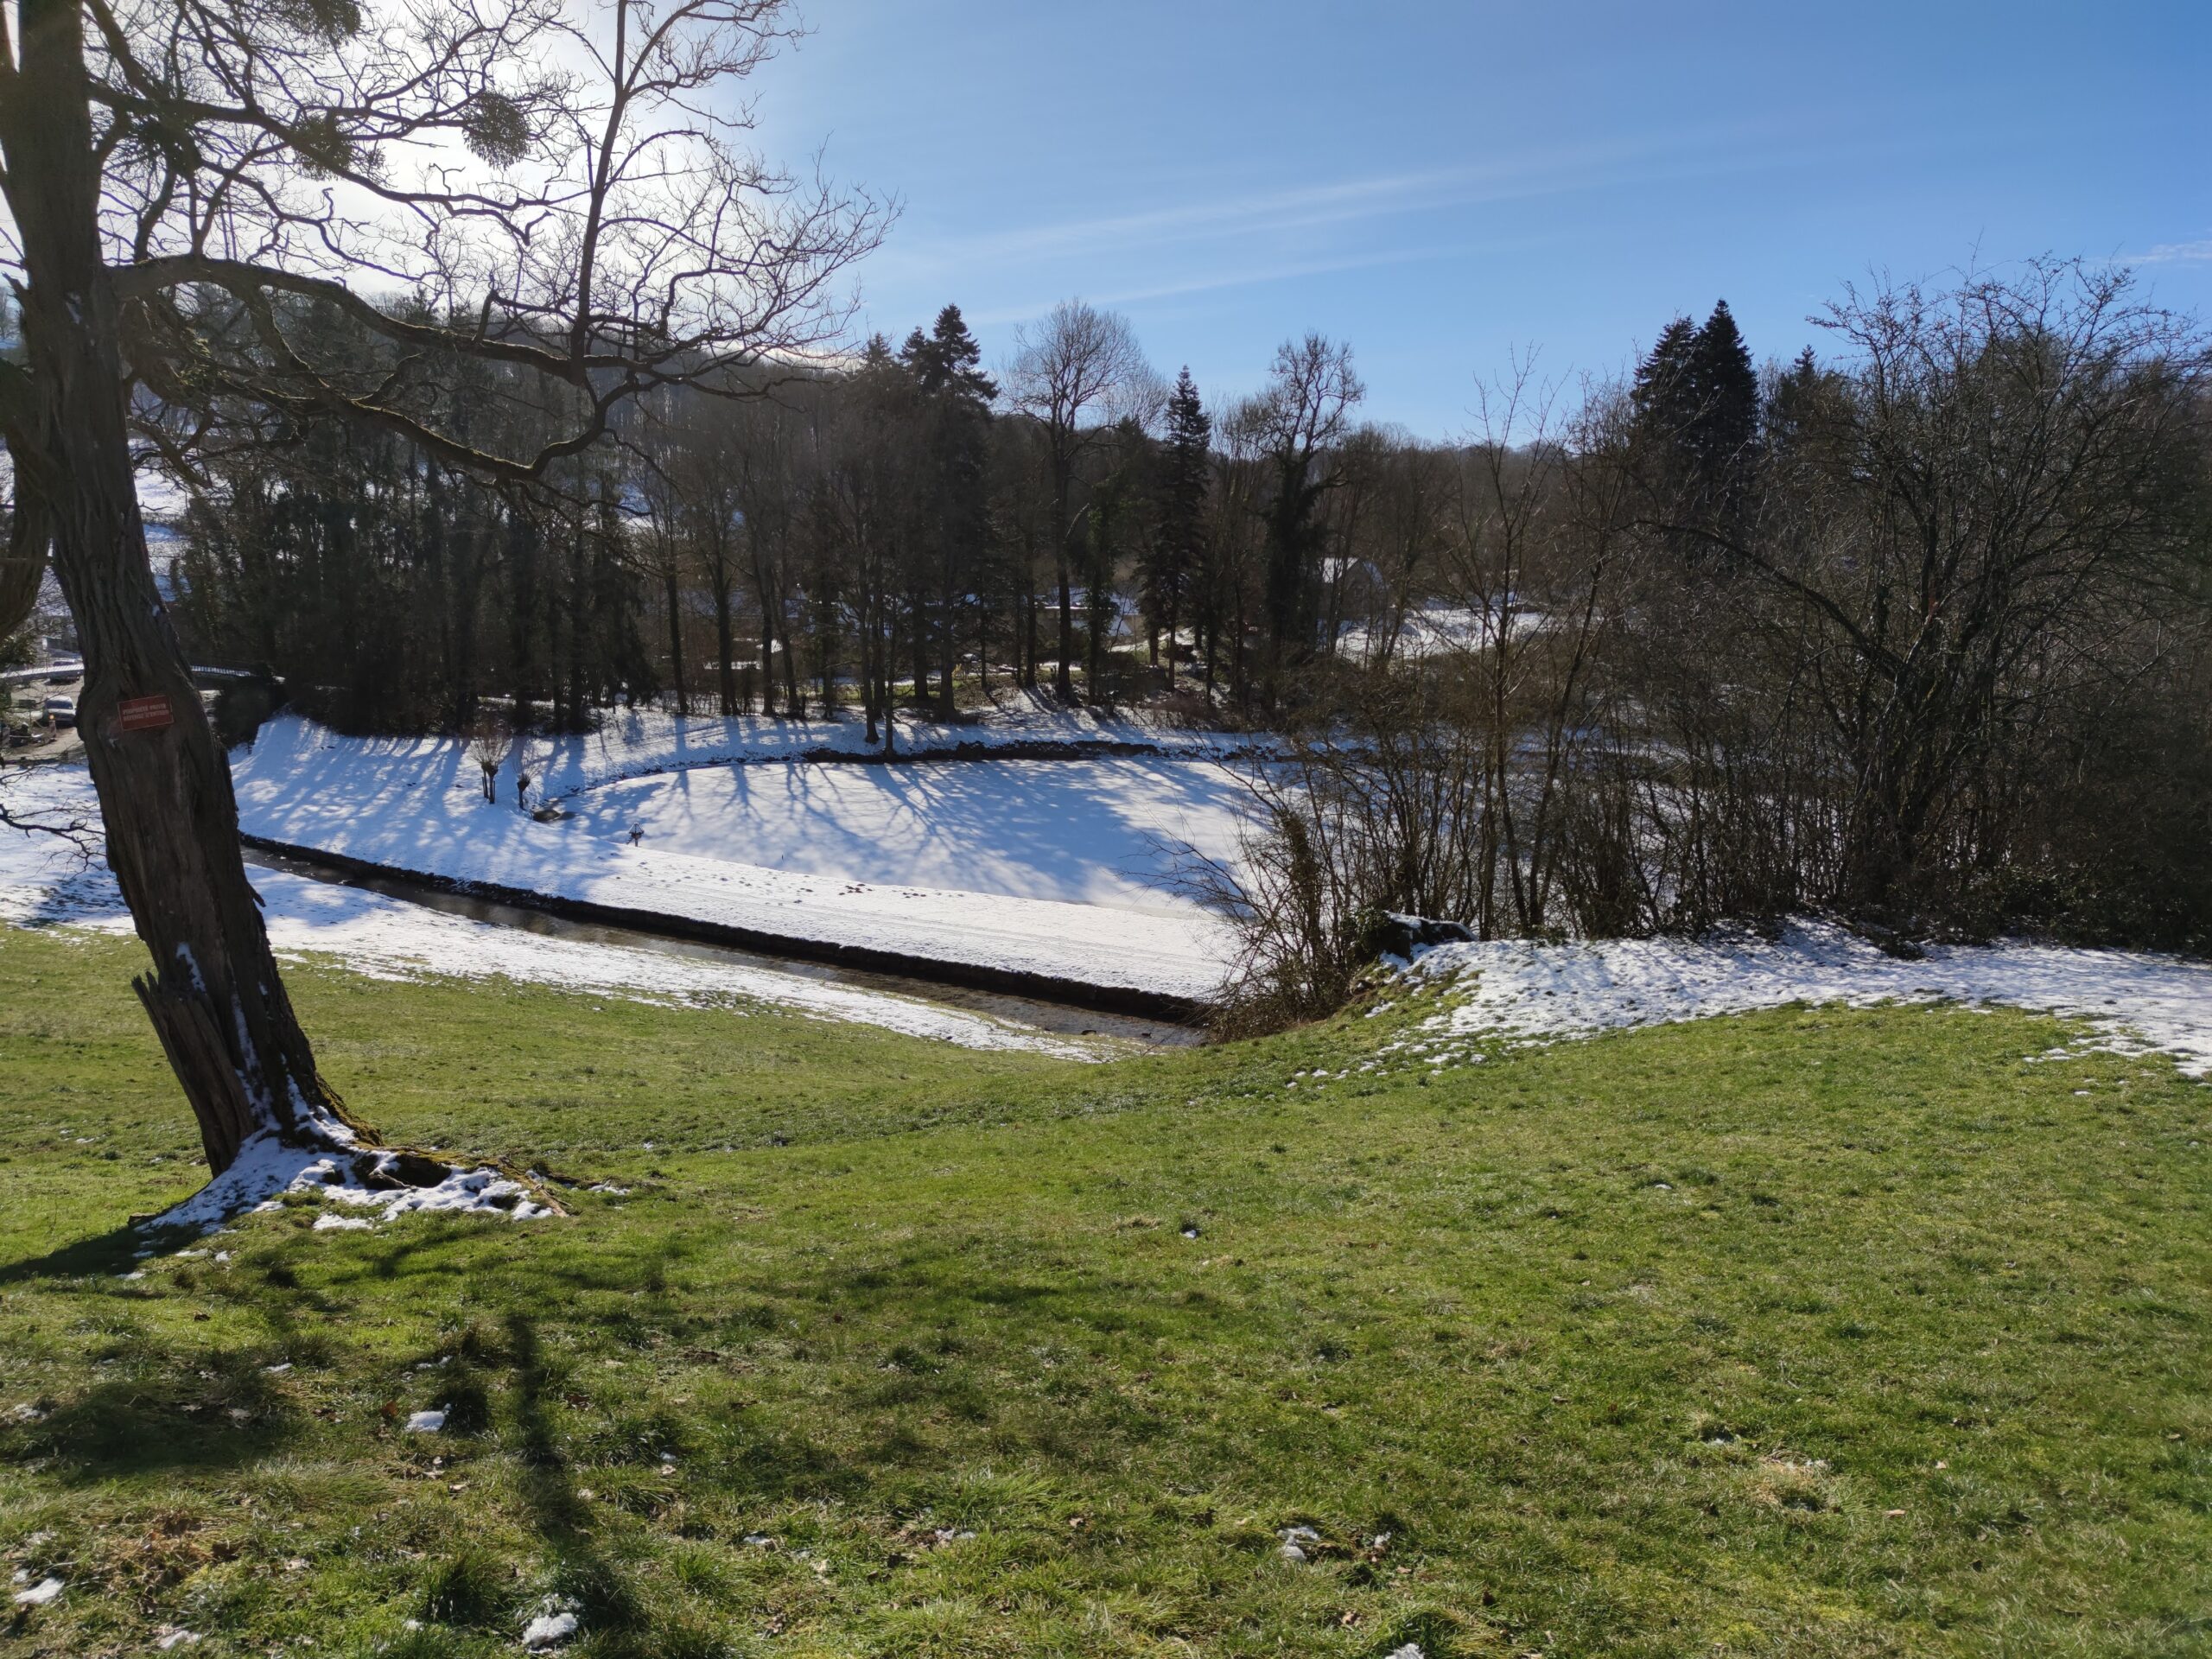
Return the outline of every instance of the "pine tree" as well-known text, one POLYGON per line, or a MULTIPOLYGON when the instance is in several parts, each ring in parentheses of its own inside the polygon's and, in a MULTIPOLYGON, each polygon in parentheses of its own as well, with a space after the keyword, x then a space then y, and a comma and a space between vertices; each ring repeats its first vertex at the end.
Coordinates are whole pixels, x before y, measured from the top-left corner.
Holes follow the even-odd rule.
POLYGON ((1641 434, 1649 441, 1673 451, 1694 421, 1698 401, 1692 368, 1698 332, 1687 316, 1677 315, 1662 330, 1654 348, 1638 366, 1630 396, 1641 434))
POLYGON ((1756 461, 1759 400, 1758 379, 1749 351, 1725 300, 1720 300, 1695 336, 1689 358, 1689 381, 1694 395, 1694 413, 1688 436, 1700 505, 1726 519, 1739 512, 1756 461))
POLYGON ((899 355, 925 395, 946 393, 982 408, 997 396, 997 384, 979 368, 982 350, 967 327, 958 306, 948 303, 940 310, 927 336, 918 327, 910 334, 899 355))
POLYGON ((1768 453, 1779 458, 1800 447, 1815 416, 1825 378, 1808 345, 1776 381, 1767 399, 1762 427, 1763 446, 1768 453))
POLYGON ((938 647, 937 713, 941 719, 952 716, 957 613, 981 558, 987 534, 986 446, 990 401, 997 395, 996 384, 979 368, 982 353, 956 304, 947 304, 939 311, 929 334, 915 328, 902 346, 899 359, 921 394, 925 499, 921 502, 926 569, 917 571, 914 611, 918 671, 925 648, 921 634, 931 631, 938 647), (934 590, 926 608, 934 611, 933 627, 925 622, 921 580, 934 590))
POLYGON ((1168 635, 1168 683, 1173 688, 1177 632, 1205 562, 1205 508, 1211 467, 1211 423, 1186 365, 1180 372, 1166 408, 1166 429, 1157 477, 1155 527, 1141 575, 1141 601, 1149 629, 1168 635))
POLYGON ((1639 365, 1630 395, 1652 485, 1671 505, 1669 510, 1720 522, 1733 521, 1744 510, 1758 459, 1759 394, 1751 355, 1725 300, 1719 302, 1701 327, 1678 315, 1667 325, 1652 351, 1639 365))

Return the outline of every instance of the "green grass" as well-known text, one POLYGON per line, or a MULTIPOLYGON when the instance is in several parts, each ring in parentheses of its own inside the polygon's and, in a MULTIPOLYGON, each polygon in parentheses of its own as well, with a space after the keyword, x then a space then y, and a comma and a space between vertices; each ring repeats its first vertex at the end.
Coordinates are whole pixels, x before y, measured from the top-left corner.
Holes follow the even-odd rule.
POLYGON ((296 989, 333 1078, 389 1133, 629 1186, 543 1224, 410 1219, 373 1234, 313 1233, 311 1209, 252 1218, 207 1258, 133 1263, 116 1224, 194 1185, 194 1138, 125 984, 136 947, 6 931, 0 944, 0 1409, 35 1404, 39 1421, 0 1421, 0 1547, 11 1567, 69 1580, 60 1603, 0 1626, 9 1653, 138 1654, 163 1624, 205 1633, 196 1653, 507 1654, 543 1598, 578 1605, 578 1655, 1376 1655, 1416 1638, 1427 1654, 2168 1654, 2212 1649, 2211 1093, 2154 1063, 2113 1058, 2034 1063, 2059 1028, 2010 1014, 1787 1011, 1505 1056, 1451 1075, 1286 1090, 1293 1071, 1367 1052, 1394 1022, 1353 1020, 1263 1043, 1094 1067, 969 1052, 780 1015, 670 1010, 536 991, 299 974, 296 989), (394 1418, 444 1403, 459 1433, 409 1436, 394 1418), (1279 1529, 1316 1530, 1306 1564, 1278 1556, 1279 1529))

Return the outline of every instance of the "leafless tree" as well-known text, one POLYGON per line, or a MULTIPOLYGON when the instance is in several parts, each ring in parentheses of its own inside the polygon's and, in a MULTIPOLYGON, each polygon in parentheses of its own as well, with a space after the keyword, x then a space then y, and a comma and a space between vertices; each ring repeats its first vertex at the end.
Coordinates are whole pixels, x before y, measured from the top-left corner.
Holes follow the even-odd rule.
POLYGON ((1058 604, 1058 657, 1054 688, 1064 700, 1071 700, 1074 637, 1071 570, 1076 523, 1072 502, 1080 457, 1126 416, 1145 415, 1160 401, 1160 385, 1125 318, 1073 299, 1058 304, 1041 322, 1019 331, 1015 357, 1006 378, 1006 396, 1012 405, 1043 426, 1051 489, 1051 535, 1058 604))
POLYGON ((480 766, 484 798, 487 804, 496 802, 496 782, 498 774, 513 742, 512 722, 500 713, 490 709, 480 709, 466 732, 469 754, 480 766))
POLYGON ((1787 648, 1809 674, 1847 778, 1834 899, 1856 911, 1911 918, 1923 902, 1922 878, 2005 731, 2038 704, 2116 665, 2108 646, 2147 588, 2189 560, 2201 531, 2179 504, 2202 482, 2212 351, 2194 322, 2136 301, 2128 272, 2046 260, 2013 278, 1973 276, 1941 293, 1908 283, 1851 291, 1821 320, 1846 350, 1845 366, 1809 393, 1801 432, 1770 459, 1764 514, 1742 529, 1675 510, 1648 520, 1665 535, 1713 549, 1789 620, 1787 648))
POLYGON ((271 417, 334 417, 399 434, 429 457, 493 480, 545 482, 613 433, 621 408, 662 387, 734 391, 734 376, 817 353, 842 327, 836 274, 881 232, 876 206, 778 173, 745 147, 746 110, 727 98, 790 34, 779 0, 617 0, 583 16, 556 0, 430 0, 374 12, 344 0, 22 0, 0 31, 0 181, 9 219, 6 260, 21 301, 25 361, 0 366, 0 428, 21 469, 17 540, 48 541, 88 659, 82 714, 113 868, 154 965, 137 987, 196 1116, 210 1166, 222 1171, 251 1136, 353 1154, 369 1139, 321 1077, 285 992, 240 860, 232 786, 149 570, 130 448, 133 411, 159 409, 140 434, 186 475, 271 417), (448 396, 466 375, 488 369, 543 434, 522 451, 480 442, 448 396), (374 355, 324 349, 354 331, 379 342, 374 355))

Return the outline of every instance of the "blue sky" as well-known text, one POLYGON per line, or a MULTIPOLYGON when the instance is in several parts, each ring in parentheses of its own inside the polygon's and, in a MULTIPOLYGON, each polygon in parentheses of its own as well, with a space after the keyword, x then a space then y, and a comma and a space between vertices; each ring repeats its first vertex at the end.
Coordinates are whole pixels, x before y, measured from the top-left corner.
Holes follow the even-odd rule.
POLYGON ((1074 294, 1125 312, 1164 372, 1187 362, 1211 400, 1255 388, 1280 340, 1313 328, 1351 341, 1370 392, 1366 415, 1437 437, 1469 430, 1475 385, 1530 351, 1551 378, 1619 372, 1676 311, 1701 315, 1725 295, 1759 357, 1789 357, 1818 336, 1807 315, 1870 270, 1936 277, 1972 260, 1993 268, 2044 251, 2132 260, 2159 302, 2212 316, 2212 3, 1319 3, 1308 0, 810 0, 809 39, 758 81, 763 149, 788 162, 821 146, 830 174, 902 198, 905 211, 886 246, 859 269, 867 323, 897 336, 950 299, 962 304, 996 364, 1020 321, 1074 294))

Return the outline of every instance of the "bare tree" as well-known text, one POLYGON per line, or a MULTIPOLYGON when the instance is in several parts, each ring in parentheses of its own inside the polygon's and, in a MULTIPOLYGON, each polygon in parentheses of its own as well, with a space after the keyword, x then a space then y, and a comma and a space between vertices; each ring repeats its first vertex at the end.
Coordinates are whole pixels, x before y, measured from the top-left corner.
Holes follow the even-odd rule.
POLYGON ((479 712, 467 728, 467 740, 469 753, 480 766, 484 799, 488 804, 496 802, 496 778, 513 741, 511 722, 501 714, 487 709, 479 712))
POLYGON ((1303 340, 1286 340, 1276 349, 1274 372, 1252 405, 1248 418, 1274 476, 1267 517, 1268 543, 1264 610, 1268 626, 1266 701, 1274 704, 1277 675, 1287 656, 1294 660, 1312 649, 1321 548, 1317 532, 1319 502, 1344 477, 1337 453, 1351 425, 1351 411, 1368 391, 1351 365, 1351 346, 1310 334, 1303 340))
POLYGON ((346 0, 20 0, 13 37, 0 19, 0 181, 10 223, 6 261, 21 297, 25 361, 0 365, 0 423, 75 616, 88 662, 81 716, 114 869, 154 965, 137 988, 196 1116, 209 1165, 219 1173, 253 1137, 353 1156, 368 1139, 321 1077, 283 988, 240 857, 231 781, 149 569, 130 450, 132 412, 161 404, 141 433, 185 473, 270 416, 331 416, 399 434, 433 459, 494 480, 558 482, 563 464, 608 438, 622 405, 660 387, 729 388, 737 372, 817 352, 842 326, 836 275, 881 232, 874 206, 798 183, 752 156, 723 90, 753 72, 789 34, 779 0, 616 0, 582 22, 558 0, 432 0, 374 13, 346 0), (522 450, 491 446, 456 417, 452 389, 480 367, 535 414, 538 437, 522 450), (326 317, 342 317, 380 349, 328 351, 326 317))
POLYGON ((1060 302, 1040 323, 1018 330, 1015 356, 1005 382, 1011 405, 1038 421, 1043 428, 1051 488, 1051 535, 1058 602, 1058 655, 1055 689, 1063 699, 1071 700, 1074 637, 1071 570, 1076 524, 1072 504, 1077 466, 1082 455, 1125 416, 1144 414, 1159 401, 1160 389, 1127 321, 1117 314, 1098 310, 1078 299, 1060 302))
POLYGON ((2054 261, 2037 263, 2018 279, 1970 277, 1946 294, 1905 284, 1847 293, 1821 321, 1848 351, 1848 372, 1826 379, 1805 408, 1802 431, 1770 458, 1763 514, 1739 525, 1664 502, 1645 522, 1665 536, 1707 549, 1751 580, 1776 615, 1788 618, 1787 650, 1809 669, 1847 778, 1834 899, 1854 911, 1911 921, 1923 901, 1923 875, 2004 730, 2065 688, 2102 673, 2117 618, 2187 556, 2198 531, 2177 505, 2202 483, 2212 353, 2195 323, 2134 300, 2128 272, 2054 261))

